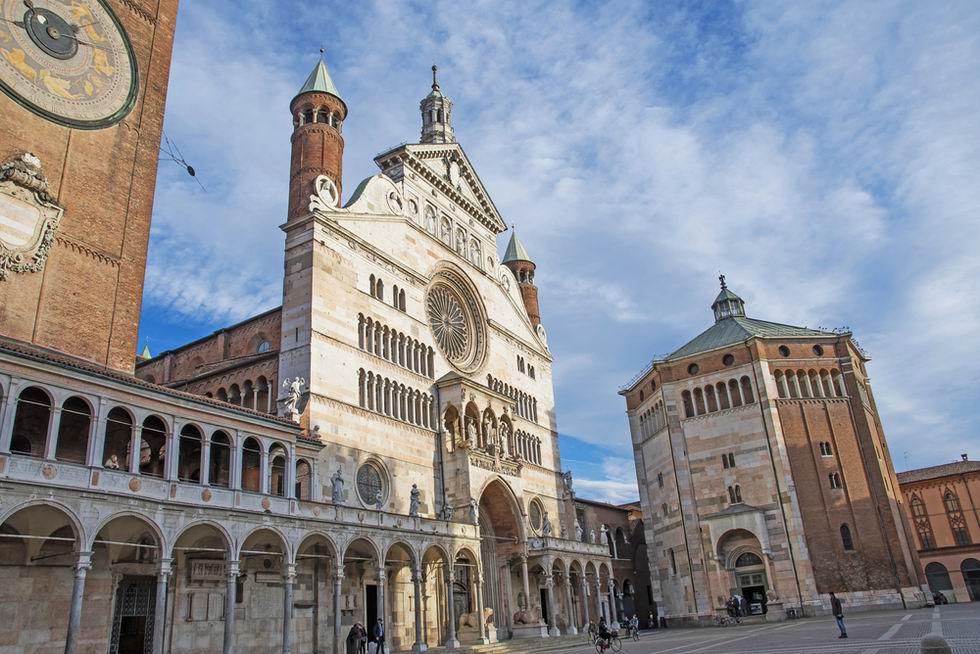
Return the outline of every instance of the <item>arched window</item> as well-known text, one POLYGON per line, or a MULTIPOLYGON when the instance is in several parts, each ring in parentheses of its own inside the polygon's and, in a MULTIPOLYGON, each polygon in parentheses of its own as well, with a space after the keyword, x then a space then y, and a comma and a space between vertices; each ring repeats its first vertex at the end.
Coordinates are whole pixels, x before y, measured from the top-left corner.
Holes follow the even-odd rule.
POLYGON ((929 587, 931 592, 949 591, 953 588, 947 568, 942 564, 938 562, 931 562, 925 566, 925 571, 929 587))
POLYGON ((286 450, 279 444, 271 446, 269 454, 269 490, 270 494, 281 497, 285 497, 286 493, 286 483, 287 457, 286 450))
POLYGON ((820 450, 821 457, 829 457, 833 455, 833 451, 832 448, 831 443, 827 442, 820 442, 819 446, 820 450))
POLYGON ((694 416, 695 412, 690 391, 685 390, 682 394, 682 398, 684 407, 685 414, 685 418, 690 418, 694 416))
POLYGON ((741 388, 744 404, 751 404, 755 402, 750 380, 748 376, 743 376, 741 379, 741 388))
POLYGON ((241 472, 241 483, 242 489, 246 491, 261 492, 261 448, 259 443, 256 439, 249 437, 244 441, 242 449, 241 472))
POLYGON ((181 428, 178 453, 178 480, 183 481, 200 482, 201 460, 202 455, 203 437, 200 431, 196 426, 188 424, 181 428))
POLYGON ((708 412, 715 412, 718 410, 718 406, 715 395, 714 387, 709 384, 704 390, 707 408, 708 412))
POLYGON ((740 485, 736 484, 728 487, 729 499, 732 504, 742 503, 742 496, 741 492, 740 485))
POLYGON ((301 459, 296 463, 295 482, 295 495, 297 499, 304 500, 311 500, 312 496, 311 492, 312 488, 312 469, 310 465, 306 460, 301 459))
POLYGON ((731 397, 731 404, 733 408, 740 407, 743 403, 741 394, 739 389, 739 385, 737 381, 733 379, 728 382, 729 389, 729 393, 731 397))
POLYGON ((717 397, 720 410, 725 410, 730 408, 730 403, 728 398, 727 387, 723 381, 716 384, 717 397))
POLYGON ((231 448, 231 441, 229 435, 222 431, 216 431, 211 437, 209 460, 209 483, 214 486, 227 488, 230 484, 231 448))
POLYGON ((405 292, 403 289, 399 291, 398 302, 398 307, 402 312, 406 311, 406 299, 405 292))
POLYGON ((696 411, 698 415, 702 415, 706 413, 703 392, 701 388, 696 388, 693 393, 696 411))
POLYGON ((384 299, 384 285, 382 279, 377 279, 375 283, 375 297, 383 301, 384 299))
POLYGON ((139 469, 141 474, 158 477, 164 477, 166 455, 166 449, 167 427, 163 420, 156 416, 149 416, 142 422, 139 458, 139 469))
POLYGON ((132 442, 133 426, 133 421, 129 413, 120 407, 116 407, 107 413, 103 447, 101 458, 104 468, 129 471, 130 467, 129 454, 132 442))
POLYGON ((303 124, 309 124, 314 122, 314 113, 311 107, 310 109, 306 109, 303 113, 303 124))
POLYGON ((664 485, 664 480, 663 473, 658 473, 657 475, 658 483, 658 487, 663 489, 664 485))
POLYGON ((663 516, 667 518, 669 511, 668 505, 664 502, 661 506, 663 516))
POLYGON ((37 387, 28 387, 20 393, 17 403, 11 442, 11 452, 14 453, 40 457, 44 456, 51 419, 52 407, 51 399, 45 391, 37 387))
POLYGON ((745 552, 739 555, 735 562, 735 567, 740 568, 762 566, 763 562, 760 556, 752 552, 745 552))
POLYGON ((88 403, 80 397, 71 397, 65 401, 62 407, 55 458, 58 460, 79 463, 86 463, 91 423, 91 413, 88 403))
POLYGON ((321 108, 321 109, 317 110, 316 117, 316 122, 319 123, 329 124, 328 115, 327 110, 321 108))
POLYGON ((774 372, 774 381, 777 388, 777 393, 779 398, 783 399, 787 399, 787 392, 785 386, 785 378, 783 372, 779 370, 774 372))
POLYGON ((954 539, 957 546, 965 546, 971 544, 971 540, 966 522, 963 514, 958 496, 951 489, 947 489, 943 496, 943 501, 954 539))
POLYGON ((833 472, 829 474, 829 480, 831 489, 842 489, 842 481, 839 473, 833 472))
POLYGON ((847 523, 843 523, 840 528, 840 532, 842 544, 845 551, 854 551, 854 545, 851 531, 847 523))

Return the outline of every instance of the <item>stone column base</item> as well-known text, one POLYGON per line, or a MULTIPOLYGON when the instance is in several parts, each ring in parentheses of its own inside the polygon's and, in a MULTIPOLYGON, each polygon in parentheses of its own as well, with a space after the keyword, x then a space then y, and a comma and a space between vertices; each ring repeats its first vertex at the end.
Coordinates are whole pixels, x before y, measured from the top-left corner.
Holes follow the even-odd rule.
POLYGON ((546 624, 533 624, 531 625, 514 625, 512 629, 512 639, 544 638, 548 637, 548 629, 546 624))

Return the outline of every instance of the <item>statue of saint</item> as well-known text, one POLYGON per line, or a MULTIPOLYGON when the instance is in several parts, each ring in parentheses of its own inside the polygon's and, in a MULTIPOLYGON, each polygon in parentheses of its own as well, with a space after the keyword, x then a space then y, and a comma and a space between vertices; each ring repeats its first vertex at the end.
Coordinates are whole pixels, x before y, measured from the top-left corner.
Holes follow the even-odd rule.
POLYGON ((596 536, 595 531, 594 529, 590 529, 589 532, 589 543, 591 544, 595 544, 596 540, 596 536))
POLYGON ((291 381, 287 379, 283 381, 283 387, 287 389, 287 396, 282 400, 285 408, 289 416, 296 420, 299 413, 298 406, 305 382, 304 378, 296 377, 291 381))
POLYGON ((583 530, 577 518, 576 518, 574 523, 575 537, 576 541, 583 542, 583 530))
POLYGON ((342 504, 343 490, 344 482, 341 467, 338 467, 337 471, 331 478, 331 502, 336 505, 342 504))
POLYGON ((410 494, 410 505, 409 516, 418 516, 420 507, 420 492, 416 484, 413 484, 410 494))
POLYGON ((603 523, 600 527, 600 544, 606 544, 608 541, 608 527, 603 523))
POLYGON ((471 523, 475 525, 479 523, 479 508, 477 503, 475 499, 471 499, 469 507, 470 515, 470 519, 471 523))
POLYGON ((477 441, 477 436, 476 431, 475 420, 471 418, 466 421, 466 437, 468 446, 474 446, 477 441))
POLYGON ((382 492, 378 490, 375 500, 375 504, 376 510, 381 511, 383 510, 383 499, 382 492))
POLYGON ((443 505, 442 512, 442 519, 446 521, 451 521, 454 516, 454 508, 449 504, 447 503, 443 505))
POLYGON ((546 510, 543 515, 542 524, 542 534, 547 537, 552 535, 553 530, 553 526, 549 518, 549 514, 546 510))

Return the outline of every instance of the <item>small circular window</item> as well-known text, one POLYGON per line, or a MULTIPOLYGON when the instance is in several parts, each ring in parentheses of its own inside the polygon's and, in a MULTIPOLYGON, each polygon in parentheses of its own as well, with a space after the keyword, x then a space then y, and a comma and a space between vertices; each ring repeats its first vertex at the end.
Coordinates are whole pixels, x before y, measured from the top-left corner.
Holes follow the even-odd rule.
POLYGON ((382 473, 377 466, 371 463, 363 464, 358 470, 356 481, 358 493, 363 503, 370 505, 374 505, 378 502, 379 498, 383 499, 384 495, 384 485, 382 473))
POLYGON ((735 357, 731 354, 726 354, 723 358, 723 364, 728 367, 734 365, 735 361, 735 357))
POLYGON ((790 351, 788 347, 784 345, 781 345, 778 350, 780 355, 784 357, 789 357, 790 353, 790 351))
POLYGON ((532 529, 538 533, 542 527, 542 510, 540 502, 536 500, 532 500, 529 507, 529 518, 532 529))
POLYGON ((694 363, 693 363, 688 366, 687 371, 690 375, 694 375, 698 373, 699 372, 699 368, 698 364, 694 363))
POLYGON ((813 350, 814 355, 819 356, 817 357, 823 356, 824 352, 824 350, 822 346, 818 344, 813 346, 812 350, 813 350))

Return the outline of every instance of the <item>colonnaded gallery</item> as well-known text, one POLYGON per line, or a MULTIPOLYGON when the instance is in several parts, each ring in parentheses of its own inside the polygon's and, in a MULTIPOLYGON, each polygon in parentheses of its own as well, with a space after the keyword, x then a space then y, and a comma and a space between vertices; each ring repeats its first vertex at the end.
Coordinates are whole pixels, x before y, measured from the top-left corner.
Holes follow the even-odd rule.
POLYGON ((392 148, 375 158, 380 170, 341 201, 342 128, 349 111, 321 59, 284 113, 294 124, 281 307, 159 356, 133 361, 177 1, 160 1, 153 12, 130 0, 77 0, 36 5, 8 0, 0 28, 0 147, 4 160, 0 192, 0 652, 339 652, 350 625, 386 619, 389 646, 400 650, 572 633, 597 615, 611 616, 620 608, 603 526, 576 522, 570 478, 560 473, 552 365, 534 283, 535 263, 513 233, 501 260, 495 242, 506 226, 452 131, 452 104, 436 83, 421 103, 421 142, 392 148))

